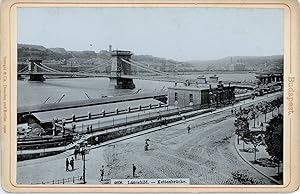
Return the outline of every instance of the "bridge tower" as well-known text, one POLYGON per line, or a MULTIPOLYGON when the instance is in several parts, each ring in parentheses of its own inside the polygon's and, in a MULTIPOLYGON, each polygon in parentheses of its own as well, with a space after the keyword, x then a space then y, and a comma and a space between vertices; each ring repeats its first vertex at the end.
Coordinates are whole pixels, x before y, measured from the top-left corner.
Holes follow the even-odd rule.
POLYGON ((28 69, 29 73, 29 81, 44 81, 45 79, 43 74, 39 74, 38 72, 38 68, 36 64, 40 64, 42 63, 42 59, 29 59, 28 69))
POLYGON ((126 63, 126 61, 130 61, 131 57, 133 54, 133 53, 129 51, 114 50, 110 52, 112 57, 111 71, 110 82, 114 85, 116 89, 133 89, 135 88, 135 84, 133 83, 133 79, 131 78, 121 77, 127 75, 132 75, 131 66, 130 64, 126 63))

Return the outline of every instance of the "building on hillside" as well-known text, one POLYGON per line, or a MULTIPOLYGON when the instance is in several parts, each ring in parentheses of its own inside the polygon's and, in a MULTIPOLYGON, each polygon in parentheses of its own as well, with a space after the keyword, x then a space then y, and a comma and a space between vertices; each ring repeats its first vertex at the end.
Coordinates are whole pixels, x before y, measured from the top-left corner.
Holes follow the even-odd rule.
POLYGON ((244 63, 236 63, 234 66, 234 71, 245 71, 246 69, 246 67, 244 63))

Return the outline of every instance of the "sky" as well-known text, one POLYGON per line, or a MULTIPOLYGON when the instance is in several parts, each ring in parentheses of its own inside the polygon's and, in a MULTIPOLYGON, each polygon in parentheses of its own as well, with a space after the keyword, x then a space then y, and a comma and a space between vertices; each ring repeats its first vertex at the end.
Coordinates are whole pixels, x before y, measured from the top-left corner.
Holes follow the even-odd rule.
POLYGON ((218 59, 229 56, 262 56, 284 54, 284 24, 283 9, 258 9, 236 8, 18 8, 17 28, 18 36, 18 43, 41 45, 48 48, 61 47, 71 51, 92 50, 97 52, 108 49, 108 45, 112 45, 113 49, 117 49, 130 50, 136 54, 150 55, 182 61, 218 59))

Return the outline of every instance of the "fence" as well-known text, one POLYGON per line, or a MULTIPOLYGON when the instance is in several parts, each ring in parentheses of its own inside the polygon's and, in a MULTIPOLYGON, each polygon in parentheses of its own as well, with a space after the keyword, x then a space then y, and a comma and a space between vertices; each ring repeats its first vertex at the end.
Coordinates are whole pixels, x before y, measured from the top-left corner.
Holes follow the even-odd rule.
POLYGON ((140 105, 137 107, 129 107, 125 109, 115 109, 115 111, 108 111, 102 110, 101 112, 93 114, 88 112, 86 115, 82 115, 78 116, 74 115, 71 117, 62 119, 67 125, 67 123, 78 122, 92 119, 96 119, 106 117, 114 116, 124 114, 141 111, 149 110, 158 108, 167 107, 168 105, 161 103, 157 103, 159 104, 155 104, 143 105, 145 106, 140 105))
POLYGON ((39 184, 63 184, 68 183, 72 182, 70 183, 75 183, 76 181, 80 181, 84 180, 82 178, 82 176, 72 176, 74 177, 59 179, 46 182, 36 183, 39 184))
POLYGON ((181 117, 181 113, 185 113, 198 110, 205 108, 208 108, 208 105, 189 105, 191 106, 181 107, 173 107, 171 108, 165 105, 165 109, 155 112, 142 113, 142 114, 138 113, 134 115, 130 116, 127 115, 121 116, 118 118, 113 118, 103 121, 97 120, 99 121, 87 124, 85 124, 81 123, 81 125, 77 125, 75 131, 80 134, 91 133, 98 131, 103 131, 124 126, 138 123, 142 123, 148 121, 154 121, 162 117, 168 117, 172 116, 177 115, 181 117))

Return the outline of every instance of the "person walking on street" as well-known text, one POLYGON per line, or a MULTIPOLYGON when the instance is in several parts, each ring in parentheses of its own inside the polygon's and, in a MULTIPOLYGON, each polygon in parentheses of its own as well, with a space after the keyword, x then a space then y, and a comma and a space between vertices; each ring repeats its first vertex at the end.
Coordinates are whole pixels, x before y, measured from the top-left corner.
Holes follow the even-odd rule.
POLYGON ((190 133, 191 127, 192 126, 188 125, 187 130, 188 133, 190 133))
POLYGON ((102 168, 100 170, 100 180, 103 181, 104 173, 104 165, 102 165, 102 168))
POLYGON ((66 165, 65 163, 66 167, 66 171, 69 171, 69 163, 70 165, 69 160, 70 159, 66 158, 66 165))
POLYGON ((75 147, 74 152, 75 160, 77 160, 78 151, 79 151, 77 147, 75 147))
POLYGON ((135 177, 136 167, 133 163, 132 165, 133 175, 133 177, 135 177))
POLYGON ((71 170, 73 171, 74 169, 74 158, 72 157, 70 161, 71 170))

